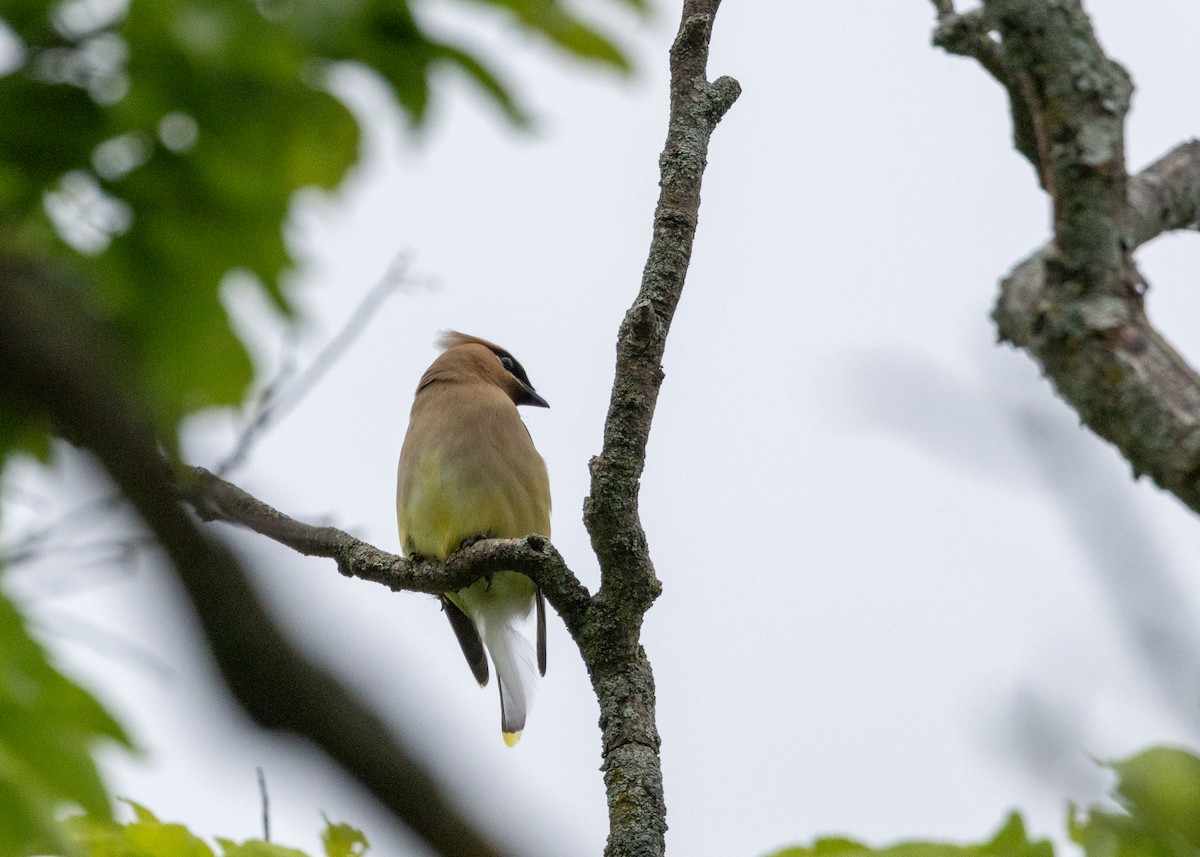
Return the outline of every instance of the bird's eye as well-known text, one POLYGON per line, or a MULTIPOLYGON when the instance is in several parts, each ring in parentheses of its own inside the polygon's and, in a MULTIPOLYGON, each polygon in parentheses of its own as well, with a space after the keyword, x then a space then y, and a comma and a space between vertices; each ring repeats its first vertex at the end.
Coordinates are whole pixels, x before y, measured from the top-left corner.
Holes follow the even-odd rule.
POLYGON ((500 355, 499 358, 504 368, 510 372, 514 371, 515 364, 512 357, 505 355, 500 355))

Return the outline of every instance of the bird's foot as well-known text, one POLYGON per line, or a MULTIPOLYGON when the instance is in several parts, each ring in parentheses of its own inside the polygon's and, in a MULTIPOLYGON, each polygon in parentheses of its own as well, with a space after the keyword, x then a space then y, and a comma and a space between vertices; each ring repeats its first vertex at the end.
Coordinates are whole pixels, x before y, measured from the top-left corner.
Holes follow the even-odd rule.
POLYGON ((458 549, 463 550, 470 547, 479 542, 487 539, 490 537, 485 533, 478 533, 463 540, 460 544, 458 549))

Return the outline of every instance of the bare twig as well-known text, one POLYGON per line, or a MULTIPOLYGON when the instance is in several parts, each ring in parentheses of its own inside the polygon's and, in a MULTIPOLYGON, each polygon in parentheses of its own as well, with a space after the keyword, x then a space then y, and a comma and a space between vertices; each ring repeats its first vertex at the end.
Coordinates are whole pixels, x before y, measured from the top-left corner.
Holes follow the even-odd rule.
POLYGON ((410 266, 408 255, 402 253, 395 257, 382 277, 365 295, 343 326, 329 341, 304 371, 292 379, 295 368, 293 360, 286 360, 278 375, 262 390, 251 409, 251 415, 244 426, 233 449, 214 469, 218 476, 226 476, 241 466, 260 437, 304 399, 361 335, 385 301, 405 282, 410 266))
POLYGON ((264 772, 261 767, 257 767, 256 771, 261 801, 262 813, 263 837, 263 842, 270 842, 270 826, 269 803, 266 780, 264 772))
POLYGON ((89 526, 108 522, 107 516, 121 505, 122 499, 119 493, 113 492, 81 504, 55 517, 48 523, 21 536, 5 549, 0 557, 0 564, 11 567, 37 559, 54 548, 55 542, 63 537, 77 537, 89 526))
POLYGON ((1042 154, 1038 148, 1036 128, 1028 99, 1027 81, 1013 72, 1003 46, 992 36, 992 28, 982 8, 959 14, 955 11, 953 0, 933 0, 938 16, 938 25, 934 32, 933 43, 952 54, 976 59, 1009 93, 1015 147, 1033 166, 1041 182, 1043 170, 1042 154))
MULTIPOLYGON (((68 553, 71 565, 77 569, 111 563, 127 564, 136 558, 139 552, 156 544, 153 538, 147 535, 131 534, 120 538, 97 538, 93 540, 76 542, 65 537, 49 540, 44 543, 36 542, 12 553, 0 555, 0 564, 9 570, 68 553)), ((86 588, 87 584, 71 589, 86 588)), ((62 594, 61 589, 53 594, 62 594)))
POLYGON ((174 677, 175 671, 171 665, 151 649, 123 634, 101 626, 75 613, 41 610, 32 621, 47 636, 73 639, 91 651, 130 668, 141 671, 159 681, 164 681, 174 677))

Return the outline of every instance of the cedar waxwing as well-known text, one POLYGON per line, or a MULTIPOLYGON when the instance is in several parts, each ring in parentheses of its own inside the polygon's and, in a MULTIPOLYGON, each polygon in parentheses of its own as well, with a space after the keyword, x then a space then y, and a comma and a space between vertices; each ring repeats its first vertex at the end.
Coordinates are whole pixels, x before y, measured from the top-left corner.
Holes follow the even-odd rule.
MULTIPOLYGON (((546 467, 519 415, 517 405, 550 406, 534 390, 522 366, 505 350, 484 340, 450 330, 438 338, 437 345, 444 350, 423 375, 417 389, 399 461, 397 487, 398 526, 403 553, 444 559, 466 541, 478 538, 517 538, 532 534, 550 536, 551 501, 546 467)), ((442 605, 474 676, 482 687, 490 679, 485 646, 495 667, 501 699, 502 734, 507 745, 514 746, 521 736, 532 695, 535 665, 531 644, 518 628, 536 603, 536 670, 544 676, 546 667, 545 599, 530 579, 516 572, 498 571, 459 591, 441 596, 442 605)))

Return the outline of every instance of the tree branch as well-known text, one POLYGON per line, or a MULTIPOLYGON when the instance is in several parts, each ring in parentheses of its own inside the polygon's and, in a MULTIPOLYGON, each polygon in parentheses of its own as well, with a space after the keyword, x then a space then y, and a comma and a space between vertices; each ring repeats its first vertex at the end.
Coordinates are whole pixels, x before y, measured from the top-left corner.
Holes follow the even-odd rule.
POLYGON ((1038 150, 1030 106, 1019 80, 1011 71, 1004 49, 991 35, 982 8, 960 14, 955 11, 953 0, 933 0, 938 16, 938 25, 934 32, 933 44, 952 54, 975 59, 1005 88, 1009 96, 1015 149, 1028 159, 1042 181, 1043 168, 1038 150))
MULTIPOLYGON (((1184 143, 1134 179, 1127 178, 1123 150, 1124 123, 1133 87, 1126 72, 1103 53, 1079 0, 1046 3, 1035 0, 984 0, 981 25, 1000 34, 1000 49, 1014 87, 1006 83, 1017 115, 1020 106, 1029 110, 1043 182, 1054 204, 1054 241, 1023 262, 1004 280, 994 314, 1001 338, 1029 352, 1088 427, 1117 446, 1138 475, 1149 474, 1157 484, 1200 513, 1200 377, 1149 323, 1142 304, 1146 286, 1131 257, 1132 250, 1166 230, 1195 227, 1200 211, 1200 142, 1184 143)), ((948 0, 937 0, 940 34, 952 9, 948 0)))
POLYGON ((591 461, 592 491, 585 504, 585 520, 602 572, 601 592, 591 598, 546 539, 534 536, 518 540, 485 540, 454 554, 444 562, 402 559, 380 551, 332 527, 311 527, 295 521, 201 468, 182 469, 178 477, 182 492, 204 518, 238 522, 303 553, 334 558, 342 573, 378 582, 393 589, 437 593, 461 589, 489 570, 506 569, 524 572, 540 586, 578 644, 599 703, 603 764, 611 821, 607 857, 662 857, 666 827, 652 670, 639 641, 643 615, 660 592, 637 511, 637 495, 653 413, 662 378, 661 363, 668 329, 682 291, 696 228, 709 136, 741 92, 737 82, 725 76, 710 84, 706 77, 708 47, 719 0, 685 0, 680 28, 671 52, 671 103, 667 141, 660 159, 661 187, 650 250, 640 290, 618 333, 617 366, 601 454, 591 461))
POLYGON ((1200 141, 1192 140, 1178 146, 1128 182, 1127 244, 1131 251, 1167 231, 1197 229, 1200 224, 1200 141))
POLYGON ((1134 87, 1126 71, 1103 53, 1079 0, 1050 4, 1038 0, 984 0, 984 17, 997 29, 1012 73, 1019 81, 1031 112, 1044 185, 1053 200, 1056 268, 1050 287, 1061 286, 1066 294, 1118 295, 1125 256, 1120 223, 1127 205, 1124 154, 1124 122, 1134 87))
POLYGON ((645 535, 638 516, 638 490, 651 423, 663 375, 661 366, 668 330, 683 289, 698 218, 701 182, 707 158, 708 140, 716 125, 740 94, 740 85, 728 76, 709 84, 706 75, 709 40, 720 0, 685 0, 680 28, 671 50, 671 103, 667 140, 660 158, 660 195, 655 213, 651 245, 639 292, 618 332, 616 372, 605 427, 602 453, 591 460, 591 492, 585 503, 585 521, 602 571, 601 599, 628 604, 633 622, 626 622, 626 647, 636 644, 641 616, 661 590, 648 557, 645 535))
MULTIPOLYGON (((1044 248, 1020 264, 1001 284, 1001 293, 993 314, 1002 339, 1028 351, 1041 364, 1065 399, 1077 410, 1088 427, 1118 447, 1137 475, 1146 474, 1200 514, 1200 377, 1151 325, 1142 307, 1142 282, 1130 279, 1125 296, 1102 301, 1079 301, 1063 306, 1057 304, 1047 281, 1052 251, 1044 248), (1050 313, 1067 313, 1078 329, 1065 337, 1046 322, 1050 313)), ((1185 228, 1193 223, 1200 206, 1200 143, 1188 142, 1174 150, 1130 182, 1129 233, 1138 245, 1169 229, 1185 228)), ((1130 262, 1125 275, 1137 275, 1130 262)))
POLYGON ((517 570, 536 582, 572 633, 582 624, 591 597, 547 538, 535 535, 519 539, 485 539, 455 553, 444 562, 425 558, 407 559, 381 550, 334 527, 307 525, 282 513, 234 485, 199 467, 182 467, 177 470, 179 492, 205 521, 221 521, 241 525, 305 555, 335 559, 341 574, 377 583, 392 590, 437 594, 462 589, 489 572, 500 570, 517 570))
POLYGON ((591 490, 584 506, 584 519, 601 569, 602 583, 577 638, 600 706, 603 765, 609 808, 610 832, 605 854, 609 857, 658 857, 664 853, 666 823, 652 670, 639 641, 643 615, 660 592, 638 511, 638 493, 649 433, 663 374, 661 367, 669 327, 683 289, 698 219, 701 185, 711 133, 741 92, 733 78, 706 79, 709 44, 719 0, 684 0, 680 27, 671 51, 670 110, 667 139, 660 160, 660 195, 655 213, 651 244, 639 292, 618 331, 616 368, 601 453, 590 461, 591 490))

